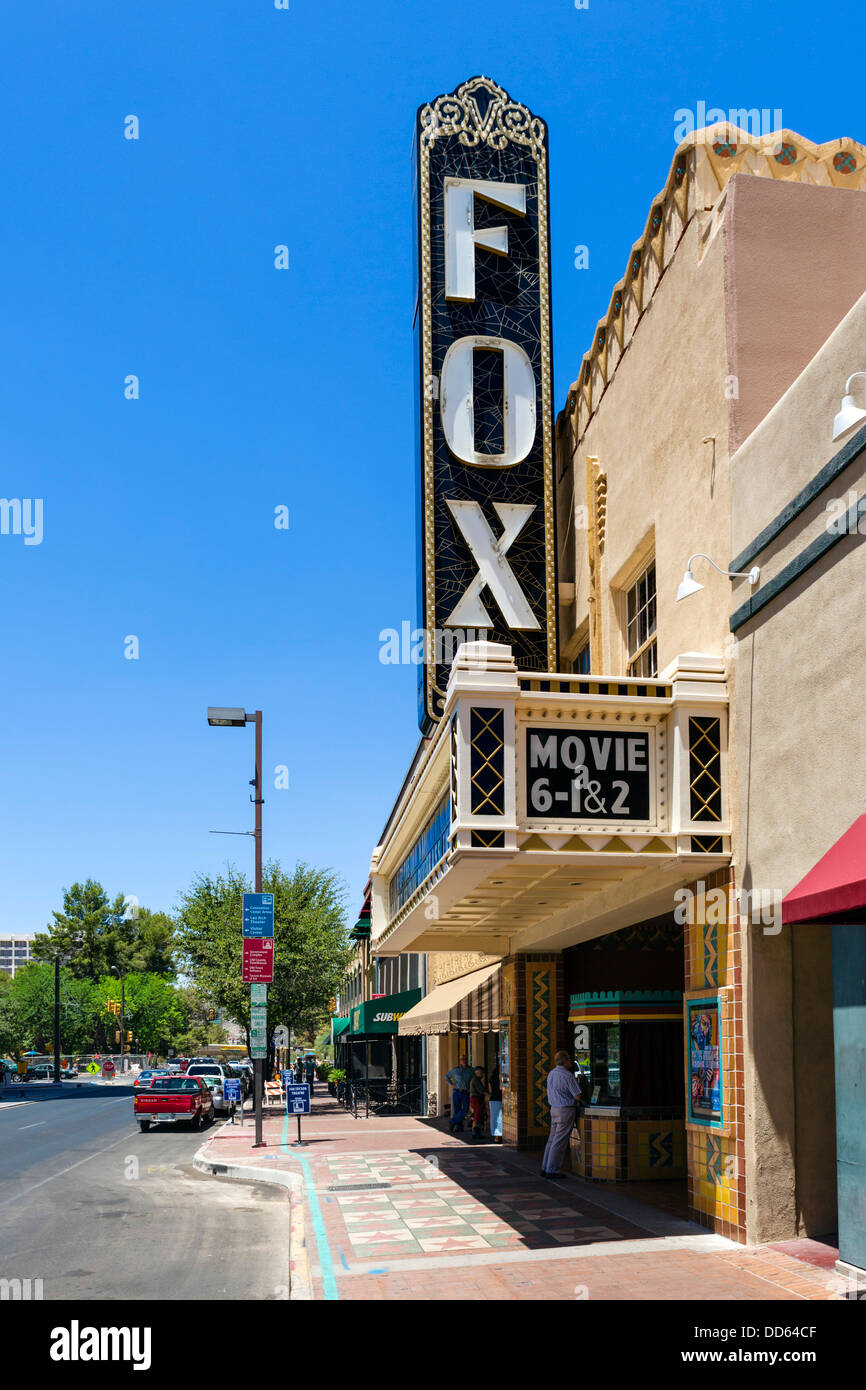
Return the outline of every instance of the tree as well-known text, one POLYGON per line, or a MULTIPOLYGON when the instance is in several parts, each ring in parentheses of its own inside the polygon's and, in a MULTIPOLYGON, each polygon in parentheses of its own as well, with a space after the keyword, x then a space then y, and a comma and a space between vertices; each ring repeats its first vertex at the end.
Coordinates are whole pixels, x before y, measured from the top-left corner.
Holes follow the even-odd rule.
POLYGON ((101 884, 88 878, 84 883, 74 883, 70 889, 64 890, 62 912, 53 912, 54 922, 48 928, 47 934, 36 934, 33 945, 33 955, 36 960, 48 961, 59 953, 73 977, 95 982, 115 965, 125 972, 132 964, 136 949, 136 934, 131 916, 127 913, 124 896, 119 893, 111 903, 101 884))
POLYGON ((12 978, 5 974, 0 974, 0 1055, 7 1056, 21 1048, 21 1024, 15 1001, 12 994, 12 978))
POLYGON ((134 969, 173 980, 177 974, 174 959, 174 924, 170 916, 162 912, 153 912, 146 908, 139 908, 133 912, 133 934, 136 942, 133 961, 134 969))
POLYGON ((132 972, 125 977, 124 988, 125 1011, 122 1020, 109 1012, 107 1006, 109 999, 117 1000, 120 996, 120 986, 116 976, 107 976, 98 984, 105 1027, 112 1050, 114 1046, 114 1032, 122 1026, 133 1033, 134 1042, 140 1050, 165 1052, 176 1034, 182 1031, 187 1021, 187 1012, 179 992, 159 974, 152 973, 132 972))
MULTIPOLYGON (((350 953, 346 931, 344 890, 334 873, 299 863, 290 875, 276 862, 267 865, 263 875, 263 891, 274 893, 274 983, 268 987, 268 1033, 280 1024, 296 1032, 318 1025, 342 979, 350 953)), ((195 985, 250 1033, 250 988, 242 983, 242 895, 251 890, 248 880, 232 867, 222 877, 199 876, 182 899, 175 933, 179 952, 195 985)))
MULTIPOLYGON (((54 1041, 54 963, 31 962, 17 970, 11 984, 10 997, 18 1034, 17 1046, 23 1051, 31 1049, 44 1053, 54 1041)), ((95 1041, 99 1042, 102 1008, 98 987, 89 981, 75 979, 67 968, 61 968, 61 1047, 64 1054, 91 1050, 95 1041)))
POLYGON ((197 1055, 205 1046, 226 1041, 226 1030, 211 1016, 213 1005, 195 986, 181 986, 176 990, 179 1006, 182 1011, 184 1021, 180 1030, 171 1037, 171 1044, 180 1055, 197 1055))

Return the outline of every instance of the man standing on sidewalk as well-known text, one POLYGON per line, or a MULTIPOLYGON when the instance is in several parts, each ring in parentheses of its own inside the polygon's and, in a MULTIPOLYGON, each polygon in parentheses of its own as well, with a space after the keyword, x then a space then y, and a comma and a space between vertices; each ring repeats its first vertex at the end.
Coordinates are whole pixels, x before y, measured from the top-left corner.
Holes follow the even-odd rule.
POLYGON ((481 1142, 483 1138, 483 1128, 485 1119, 487 1086, 483 1067, 476 1065, 469 1087, 469 1100, 473 1119, 472 1142, 481 1142))
POLYGON ((464 1064, 459 1064, 446 1073, 445 1080, 452 1088, 451 1109, 449 1128, 452 1135, 463 1131, 463 1121, 469 1107, 469 1087, 474 1074, 471 1068, 464 1064))
POLYGON ((547 1077, 547 1095, 551 1113, 551 1124, 550 1135, 543 1155, 541 1171, 544 1178, 561 1179, 565 1176, 560 1170, 576 1119, 575 1102, 581 1100, 581 1090, 572 1070, 571 1059, 566 1051, 558 1051, 554 1058, 554 1066, 547 1077))

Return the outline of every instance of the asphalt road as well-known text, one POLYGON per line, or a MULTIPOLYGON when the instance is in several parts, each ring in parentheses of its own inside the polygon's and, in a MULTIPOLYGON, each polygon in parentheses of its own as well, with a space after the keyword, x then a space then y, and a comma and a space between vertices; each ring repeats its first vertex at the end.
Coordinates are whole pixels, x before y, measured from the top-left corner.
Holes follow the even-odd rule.
POLYGON ((132 1090, 116 1085, 55 1099, 14 1105, 0 1102, 0 1279, 42 1279, 43 1299, 126 1300, 280 1300, 288 1297, 289 1213, 284 1188, 201 1175, 191 1163, 204 1138, 187 1128, 162 1127, 143 1135, 133 1121, 132 1090))

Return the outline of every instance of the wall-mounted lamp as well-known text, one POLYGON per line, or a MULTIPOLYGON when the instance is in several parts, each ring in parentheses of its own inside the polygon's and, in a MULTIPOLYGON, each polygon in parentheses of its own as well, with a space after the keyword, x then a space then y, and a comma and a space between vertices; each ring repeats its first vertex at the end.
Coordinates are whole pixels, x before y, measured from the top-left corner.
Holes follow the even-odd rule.
POLYGON ((833 441, 837 440, 852 428, 866 418, 866 410, 857 406, 850 392, 851 384, 857 377, 866 377, 866 372, 856 372, 847 381, 844 396, 839 413, 835 416, 833 428, 833 441))
POLYGON ((720 573, 730 578, 739 577, 746 578, 753 587, 758 581, 760 574, 760 569, 756 566, 746 572, 735 572, 723 570, 705 554, 699 553, 690 557, 686 570, 677 592, 677 602, 701 590, 705 587, 695 580, 692 570, 692 562, 699 558, 705 559, 720 573))

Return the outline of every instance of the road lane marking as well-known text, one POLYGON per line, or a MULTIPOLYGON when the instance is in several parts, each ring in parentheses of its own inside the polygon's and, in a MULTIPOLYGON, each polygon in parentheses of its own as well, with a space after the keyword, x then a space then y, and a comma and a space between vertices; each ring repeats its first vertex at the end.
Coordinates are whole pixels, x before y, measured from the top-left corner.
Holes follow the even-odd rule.
POLYGON ((125 1135, 101 1150, 97 1150, 54 1174, 38 1182, 8 1198, 0 1200, 0 1207, 19 1201, 37 1189, 75 1169, 95 1157, 100 1156, 108 1152, 119 1144, 127 1142, 134 1137, 138 1137, 138 1129, 130 1134, 125 1135))
POLYGON ((19 1131, 27 1129, 34 1127, 39 1127, 46 1124, 48 1121, 42 1121, 40 1122, 34 1122, 30 1124, 23 1126, 18 1127, 19 1131))

